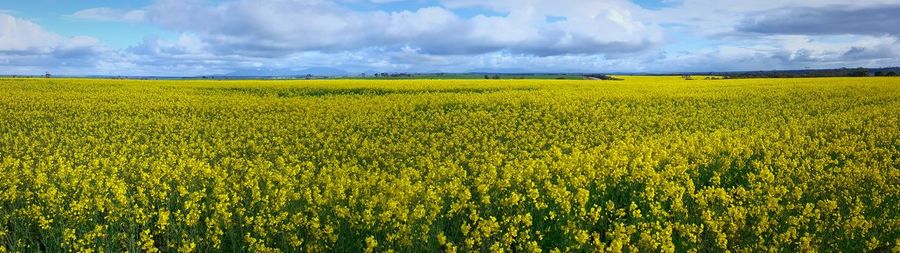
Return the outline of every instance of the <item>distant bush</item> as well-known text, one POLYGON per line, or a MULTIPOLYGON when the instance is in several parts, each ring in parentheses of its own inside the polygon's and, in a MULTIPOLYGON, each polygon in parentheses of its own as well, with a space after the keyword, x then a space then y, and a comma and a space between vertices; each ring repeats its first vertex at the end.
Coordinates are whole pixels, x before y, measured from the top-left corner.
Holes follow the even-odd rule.
POLYGON ((616 78, 611 76, 600 74, 592 74, 588 75, 584 75, 584 77, 587 79, 600 80, 622 80, 624 79, 616 78))

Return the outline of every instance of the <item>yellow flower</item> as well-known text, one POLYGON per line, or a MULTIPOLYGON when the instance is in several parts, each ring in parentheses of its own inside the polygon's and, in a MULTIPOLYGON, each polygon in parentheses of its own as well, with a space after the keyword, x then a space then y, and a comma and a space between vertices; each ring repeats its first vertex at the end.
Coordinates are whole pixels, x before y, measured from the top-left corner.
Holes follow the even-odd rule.
POLYGON ((378 245, 377 240, 372 236, 370 236, 365 239, 365 246, 366 244, 365 252, 369 253, 374 252, 375 249, 378 245))

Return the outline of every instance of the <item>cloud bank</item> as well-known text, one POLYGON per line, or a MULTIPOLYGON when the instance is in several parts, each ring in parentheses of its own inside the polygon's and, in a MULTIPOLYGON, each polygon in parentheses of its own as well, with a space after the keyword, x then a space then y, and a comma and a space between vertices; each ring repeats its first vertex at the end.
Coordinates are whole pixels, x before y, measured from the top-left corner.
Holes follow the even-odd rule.
MULTIPOLYGON (((471 70, 512 69, 547 72, 645 72, 712 71, 900 65, 899 19, 892 14, 900 11, 900 5, 889 1, 873 0, 844 3, 830 0, 785 2, 772 0, 744 1, 684 0, 670 3, 668 7, 650 10, 627 0, 586 1, 582 0, 500 0, 494 1, 442 0, 421 7, 396 10, 387 8, 355 8, 362 0, 276 0, 268 1, 230 0, 213 2, 197 0, 158 0, 138 9, 118 9, 101 6, 71 12, 66 18, 95 22, 147 24, 175 33, 176 38, 163 38, 148 34, 139 44, 113 50, 96 39, 85 36, 66 37, 45 29, 34 22, 0 12, 0 73, 31 73, 47 71, 76 74, 153 75, 197 75, 220 74, 242 69, 259 68, 302 69, 312 67, 331 67, 354 71, 462 72, 471 70)), ((403 4, 409 1, 365 1, 366 6, 383 6, 403 4)))
POLYGON ((859 8, 842 5, 836 5, 815 8, 799 7, 774 10, 747 18, 737 27, 738 31, 754 33, 769 34, 816 35, 845 35, 849 34, 866 35, 900 35, 900 14, 900 4, 890 4, 892 5, 874 6, 859 8))

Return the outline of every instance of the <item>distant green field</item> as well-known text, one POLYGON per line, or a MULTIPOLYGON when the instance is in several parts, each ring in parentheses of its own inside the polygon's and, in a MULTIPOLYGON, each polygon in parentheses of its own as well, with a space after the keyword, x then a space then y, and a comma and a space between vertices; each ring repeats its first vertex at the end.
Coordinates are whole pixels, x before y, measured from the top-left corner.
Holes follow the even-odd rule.
POLYGON ((475 76, 460 76, 460 80, 397 80, 191 81, 68 79, 0 79, 0 252, 220 252, 624 252, 900 252, 900 78, 861 78, 684 80, 680 77, 624 77, 624 81, 482 79, 475 76))

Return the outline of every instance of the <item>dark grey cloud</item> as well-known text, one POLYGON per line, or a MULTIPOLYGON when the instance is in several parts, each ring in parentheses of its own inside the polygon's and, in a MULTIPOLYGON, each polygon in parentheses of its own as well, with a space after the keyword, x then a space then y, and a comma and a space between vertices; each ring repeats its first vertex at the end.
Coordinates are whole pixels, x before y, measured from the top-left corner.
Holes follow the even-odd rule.
POLYGON ((52 56, 59 59, 90 59, 96 56, 104 53, 105 49, 100 47, 96 45, 82 45, 80 46, 63 46, 55 48, 53 50, 51 53, 52 56))
POLYGON ((860 60, 883 59, 887 59, 899 57, 898 53, 898 49, 900 46, 895 46, 882 44, 880 45, 872 46, 868 47, 860 46, 854 46, 852 47, 841 55, 841 59, 846 60, 860 60))
POLYGON ((841 35, 845 34, 864 35, 900 35, 900 4, 891 4, 889 5, 876 5, 860 8, 837 5, 816 8, 804 7, 797 7, 772 10, 751 15, 746 18, 736 27, 736 31, 743 32, 765 34, 803 35, 841 35))
POLYGON ((105 59, 101 52, 97 51, 89 52, 89 49, 75 49, 71 50, 60 49, 47 53, 34 53, 14 55, 12 54, 0 53, 0 67, 6 66, 9 67, 31 67, 37 69, 49 70, 64 67, 69 67, 92 68, 102 63, 105 59))

